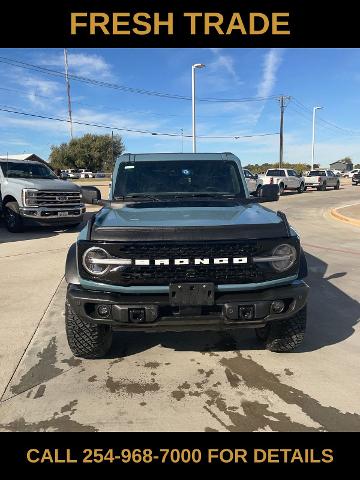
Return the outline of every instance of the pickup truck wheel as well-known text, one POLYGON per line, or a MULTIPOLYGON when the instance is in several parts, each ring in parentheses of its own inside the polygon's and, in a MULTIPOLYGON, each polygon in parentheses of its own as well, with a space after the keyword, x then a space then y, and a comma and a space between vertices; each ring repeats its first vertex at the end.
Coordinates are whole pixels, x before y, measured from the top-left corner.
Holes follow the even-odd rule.
POLYGON ((284 191, 284 185, 285 184, 281 183, 279 185, 279 196, 283 195, 284 191))
POLYGON ((300 193, 303 193, 305 189, 304 185, 302 182, 297 190, 299 194, 300 193))
POLYGON ((289 319, 270 322, 269 324, 262 328, 255 330, 258 340, 264 345, 266 349, 276 353, 289 352, 293 350, 302 343, 305 334, 307 311, 305 306, 295 315, 289 319))
POLYGON ((7 202, 4 208, 4 219, 7 230, 12 233, 18 233, 23 231, 23 221, 19 211, 19 207, 18 202, 15 201, 11 202, 7 202))
POLYGON ((94 324, 83 321, 72 309, 68 302, 66 302, 65 309, 65 319, 66 331, 68 343, 72 352, 75 356, 90 359, 100 358, 104 357, 111 348, 112 340, 112 330, 110 326, 94 324))
POLYGON ((256 197, 260 197, 261 195, 261 185, 258 185, 256 190, 255 195, 256 197))
POLYGON ((340 186, 340 184, 338 181, 334 188, 334 190, 339 190, 340 186))

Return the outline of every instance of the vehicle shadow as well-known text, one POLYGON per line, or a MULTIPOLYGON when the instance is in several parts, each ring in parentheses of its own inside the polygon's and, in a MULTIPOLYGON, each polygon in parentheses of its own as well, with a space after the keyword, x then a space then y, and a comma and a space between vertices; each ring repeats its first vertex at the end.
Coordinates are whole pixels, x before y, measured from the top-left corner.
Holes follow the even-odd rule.
MULTIPOLYGON (((327 264, 319 258, 307 253, 306 255, 309 269, 309 275, 306 280, 310 287, 310 292, 308 306, 308 318, 306 335, 303 344, 293 352, 299 354, 313 351, 342 342, 351 336, 354 332, 354 328, 360 319, 360 303, 332 284, 331 280, 346 276, 348 272, 338 272, 326 277, 327 264)), ((107 358, 116 358, 120 356, 130 356, 158 345, 178 351, 217 352, 223 352, 237 350, 255 350, 263 348, 257 341, 253 329, 242 329, 238 331, 220 332, 143 333, 129 332, 115 332, 113 346, 107 358)))
POLYGON ((26 228, 23 232, 17 233, 12 233, 7 230, 5 226, 2 218, 0 218, 0 244, 14 242, 32 240, 43 238, 49 238, 65 233, 72 233, 81 230, 94 213, 95 212, 86 212, 82 223, 78 225, 58 226, 34 227, 30 226, 26 228))

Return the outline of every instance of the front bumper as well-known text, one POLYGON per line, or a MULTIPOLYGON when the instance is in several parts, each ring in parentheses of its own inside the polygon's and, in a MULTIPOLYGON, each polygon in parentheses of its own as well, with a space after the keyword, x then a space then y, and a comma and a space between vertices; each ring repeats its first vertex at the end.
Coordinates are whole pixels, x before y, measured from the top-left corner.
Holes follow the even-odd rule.
POLYGON ((24 207, 20 208, 20 214, 26 224, 47 225, 63 225, 81 222, 86 209, 84 204, 80 204, 76 206, 48 208, 46 207, 24 207))
POLYGON ((297 280, 286 286, 271 288, 259 291, 216 293, 214 306, 200 306, 170 307, 169 294, 129 294, 111 293, 88 290, 78 285, 69 284, 67 292, 67 301, 78 316, 91 323, 105 324, 110 325, 116 330, 157 332, 166 331, 181 331, 218 330, 244 328, 259 328, 272 321, 283 320, 291 317, 306 305, 309 287, 301 280, 297 280), (285 312, 277 314, 270 311, 271 303, 276 300, 283 300, 286 306, 285 312), (101 317, 98 312, 98 306, 109 306, 109 314, 105 317, 101 317), (245 320, 241 313, 248 307, 252 308, 253 318, 245 320), (138 322, 139 317, 134 321, 133 311, 142 312, 142 321, 138 322))

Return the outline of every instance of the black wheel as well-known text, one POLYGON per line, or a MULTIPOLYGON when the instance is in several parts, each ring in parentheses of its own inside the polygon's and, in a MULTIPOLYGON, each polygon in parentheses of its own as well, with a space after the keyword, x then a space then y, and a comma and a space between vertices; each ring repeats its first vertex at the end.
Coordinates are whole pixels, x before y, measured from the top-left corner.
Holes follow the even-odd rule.
POLYGON ((297 190, 298 193, 303 193, 305 189, 305 187, 303 183, 302 182, 297 190))
POLYGON ((101 325, 89 323, 83 320, 75 314, 68 302, 66 302, 65 309, 65 319, 66 331, 68 343, 73 354, 76 356, 89 359, 101 358, 105 356, 111 347, 112 341, 112 330, 110 326, 106 325, 101 325))
POLYGON ((261 185, 258 185, 256 190, 255 195, 256 197, 260 197, 261 195, 261 185))
POLYGON ((275 352, 290 352, 300 345, 304 338, 306 327, 306 320, 307 312, 305 306, 295 315, 289 319, 270 322, 265 327, 255 330, 258 340, 264 345, 266 349, 275 352))
POLYGON ((281 183, 279 185, 279 196, 283 195, 284 191, 284 185, 285 184, 281 183))
POLYGON ((336 185, 334 188, 334 190, 339 190, 340 186, 340 184, 338 181, 336 185))
POLYGON ((9 232, 16 233, 22 232, 24 228, 22 218, 19 211, 19 204, 15 201, 7 202, 4 208, 4 219, 6 227, 9 232))

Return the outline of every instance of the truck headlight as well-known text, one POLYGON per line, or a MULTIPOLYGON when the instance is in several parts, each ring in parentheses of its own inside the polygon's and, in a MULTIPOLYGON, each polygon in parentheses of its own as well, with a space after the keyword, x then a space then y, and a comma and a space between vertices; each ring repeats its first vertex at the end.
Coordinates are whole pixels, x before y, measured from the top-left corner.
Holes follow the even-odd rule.
POLYGON ((102 248, 98 247, 91 247, 85 251, 82 257, 82 263, 85 270, 92 275, 103 275, 109 270, 110 266, 107 261, 110 257, 107 251, 102 248))
POLYGON ((36 189, 23 189, 22 192, 22 196, 23 204, 26 208, 28 206, 37 207, 37 196, 38 190, 36 189))
POLYGON ((279 245, 273 249, 272 254, 273 257, 278 257, 278 259, 275 259, 270 262, 272 266, 276 271, 281 272, 285 271, 291 268, 294 264, 296 260, 297 255, 296 250, 292 245, 287 244, 279 245))
POLYGON ((270 256, 258 257, 254 257, 253 260, 254 263, 263 263, 267 262, 278 272, 283 272, 290 269, 294 264, 297 257, 296 248, 289 244, 282 244, 275 247, 272 251, 270 256))

